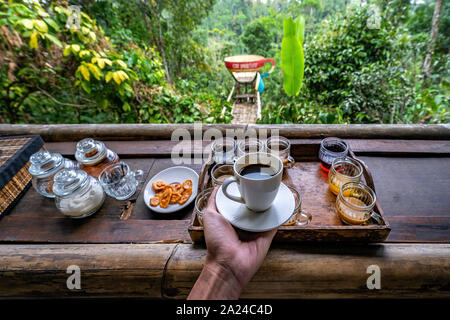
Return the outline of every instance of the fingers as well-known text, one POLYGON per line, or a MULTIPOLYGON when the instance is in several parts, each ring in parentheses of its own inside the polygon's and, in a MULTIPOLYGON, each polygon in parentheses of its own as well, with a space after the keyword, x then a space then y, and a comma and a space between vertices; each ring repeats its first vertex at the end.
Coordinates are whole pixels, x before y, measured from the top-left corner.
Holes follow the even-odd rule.
POLYGON ((217 191, 218 191, 218 187, 215 187, 211 194, 209 198, 205 212, 212 211, 217 212, 216 201, 215 202, 217 191))
POLYGON ((241 241, 247 242, 256 240, 260 242, 267 242, 271 243, 272 240, 276 233, 278 229, 268 230, 270 231, 262 232, 258 233, 245 231, 238 229, 238 234, 241 241))
POLYGON ((215 187, 210 196, 208 200, 208 201, 203 217, 204 224, 206 223, 204 222, 210 219, 208 217, 211 215, 215 215, 213 214, 218 213, 215 200, 218 189, 218 187, 215 187))
POLYGON ((259 238, 256 240, 258 249, 260 252, 264 252, 264 256, 266 255, 269 249, 273 239, 277 231, 277 229, 272 229, 274 230, 267 231, 263 233, 261 233, 259 238))
POLYGON ((276 228, 265 232, 260 236, 266 240, 271 241, 272 241, 272 240, 277 232, 278 228, 276 228))

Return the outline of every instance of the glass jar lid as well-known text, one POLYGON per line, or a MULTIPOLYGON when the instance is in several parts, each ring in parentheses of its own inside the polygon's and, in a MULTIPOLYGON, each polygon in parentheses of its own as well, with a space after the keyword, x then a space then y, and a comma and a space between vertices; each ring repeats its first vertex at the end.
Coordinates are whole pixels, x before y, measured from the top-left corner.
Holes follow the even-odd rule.
POLYGON ((43 150, 33 154, 30 158, 31 166, 30 164, 29 170, 30 174, 34 176, 50 175, 56 172, 60 168, 64 161, 64 159, 61 154, 55 153, 51 153, 47 150, 43 150))
POLYGON ((88 175, 85 171, 72 169, 63 169, 56 174, 54 178, 53 191, 55 195, 60 196, 66 196, 72 193, 78 189, 86 185, 88 181, 88 175))
POLYGON ((75 155, 76 160, 81 163, 86 165, 90 165, 95 164, 102 160, 105 157, 107 149, 103 142, 95 140, 91 138, 88 138, 81 140, 77 143, 76 148, 77 149, 75 155))

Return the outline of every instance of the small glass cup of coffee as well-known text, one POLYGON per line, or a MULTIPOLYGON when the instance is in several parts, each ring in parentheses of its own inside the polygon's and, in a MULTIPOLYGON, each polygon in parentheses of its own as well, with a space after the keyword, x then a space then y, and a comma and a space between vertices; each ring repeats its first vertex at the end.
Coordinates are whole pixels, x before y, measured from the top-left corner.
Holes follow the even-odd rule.
POLYGON ((236 153, 236 142, 234 139, 227 137, 223 138, 220 138, 214 141, 211 146, 212 156, 216 164, 217 163, 223 163, 232 164, 234 161, 236 153))
POLYGON ((285 226, 301 226, 306 225, 310 223, 312 219, 312 215, 309 213, 301 209, 302 199, 302 198, 299 192, 294 188, 290 186, 288 186, 289 190, 293 193, 295 201, 295 208, 292 215, 287 222, 282 225, 285 226))
POLYGON ((195 205, 194 210, 200 225, 203 225, 203 220, 202 222, 203 215, 205 211, 210 197, 214 189, 213 187, 205 189, 203 191, 198 194, 195 200, 195 205))
POLYGON ((347 157, 337 158, 333 160, 331 167, 328 174, 328 178, 330 187, 330 191, 336 196, 340 193, 340 188, 344 183, 351 182, 360 182, 362 176, 363 170, 360 164, 355 160, 351 158, 347 157))
POLYGON ((233 166, 234 165, 228 164, 220 164, 221 163, 214 165, 214 166, 211 171, 211 173, 212 183, 214 187, 220 187, 226 179, 233 176, 234 175, 233 166))
POLYGON ((290 154, 290 149, 291 145, 289 139, 281 136, 271 136, 266 141, 266 146, 267 152, 275 155, 279 157, 282 161, 284 168, 292 168, 295 163, 294 158, 290 154))
POLYGON ((136 189, 140 182, 142 182, 144 173, 142 170, 131 171, 130 167, 126 163, 122 162, 118 162, 107 167, 101 172, 98 179, 104 190, 108 195, 118 200, 124 200, 130 198, 136 191, 136 189))
POLYGON ((381 216, 373 210, 376 202, 376 197, 375 193, 371 188, 360 182, 348 182, 343 184, 337 197, 336 202, 336 207, 338 216, 344 224, 357 225, 367 224, 372 217, 378 224, 383 224, 381 216))
POLYGON ((339 138, 333 137, 329 137, 322 140, 320 145, 319 154, 319 159, 321 163, 321 167, 325 172, 329 172, 332 163, 334 159, 343 157, 347 156, 349 148, 347 142, 339 138))
POLYGON ((237 158, 242 156, 248 153, 261 152, 263 152, 265 148, 264 143, 260 140, 256 138, 248 138, 238 142, 237 147, 237 158))

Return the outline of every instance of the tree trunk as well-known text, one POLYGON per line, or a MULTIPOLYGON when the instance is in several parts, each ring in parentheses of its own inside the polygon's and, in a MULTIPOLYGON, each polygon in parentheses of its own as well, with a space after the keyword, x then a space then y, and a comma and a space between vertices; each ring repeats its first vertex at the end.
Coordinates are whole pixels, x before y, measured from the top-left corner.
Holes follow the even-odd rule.
POLYGON ((424 73, 426 79, 429 79, 431 76, 432 66, 431 61, 432 63, 432 57, 438 34, 439 23, 442 5, 442 0, 436 0, 436 2, 432 20, 431 35, 430 34, 431 39, 427 54, 423 65, 423 75, 424 73))
POLYGON ((158 48, 161 55, 162 60, 165 70, 166 75, 166 79, 169 85, 172 86, 172 80, 170 76, 166 59, 163 43, 162 37, 162 33, 160 20, 160 16, 157 17, 158 27, 159 39, 158 44, 158 48))
POLYGON ((143 7, 147 9, 148 14, 143 12, 144 17, 144 21, 149 32, 149 37, 152 36, 154 41, 153 43, 156 44, 158 51, 160 54, 165 71, 165 76, 167 81, 170 86, 172 86, 172 80, 168 68, 163 42, 161 23, 161 9, 157 1, 153 1, 149 3, 145 0, 141 0, 140 2, 143 7), (155 31, 150 25, 147 18, 156 22, 157 27, 157 32, 152 32, 155 31))

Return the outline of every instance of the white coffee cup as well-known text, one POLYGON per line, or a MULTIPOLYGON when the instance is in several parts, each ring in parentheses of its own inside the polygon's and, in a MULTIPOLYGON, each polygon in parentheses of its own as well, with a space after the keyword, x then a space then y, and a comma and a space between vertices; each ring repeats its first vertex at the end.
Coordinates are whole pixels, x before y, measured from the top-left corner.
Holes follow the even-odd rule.
POLYGON ((222 190, 225 196, 231 200, 245 204, 249 210, 259 212, 264 211, 268 209, 276 198, 281 182, 283 170, 282 160, 275 155, 263 152, 258 153, 248 153, 238 158, 234 164, 234 177, 227 178, 222 185, 222 190), (266 166, 270 166, 271 170, 273 169, 274 174, 265 178, 259 179, 255 179, 243 176, 240 173, 243 168, 256 164, 266 166), (229 185, 237 182, 240 195, 239 197, 229 194, 227 190, 229 185))

